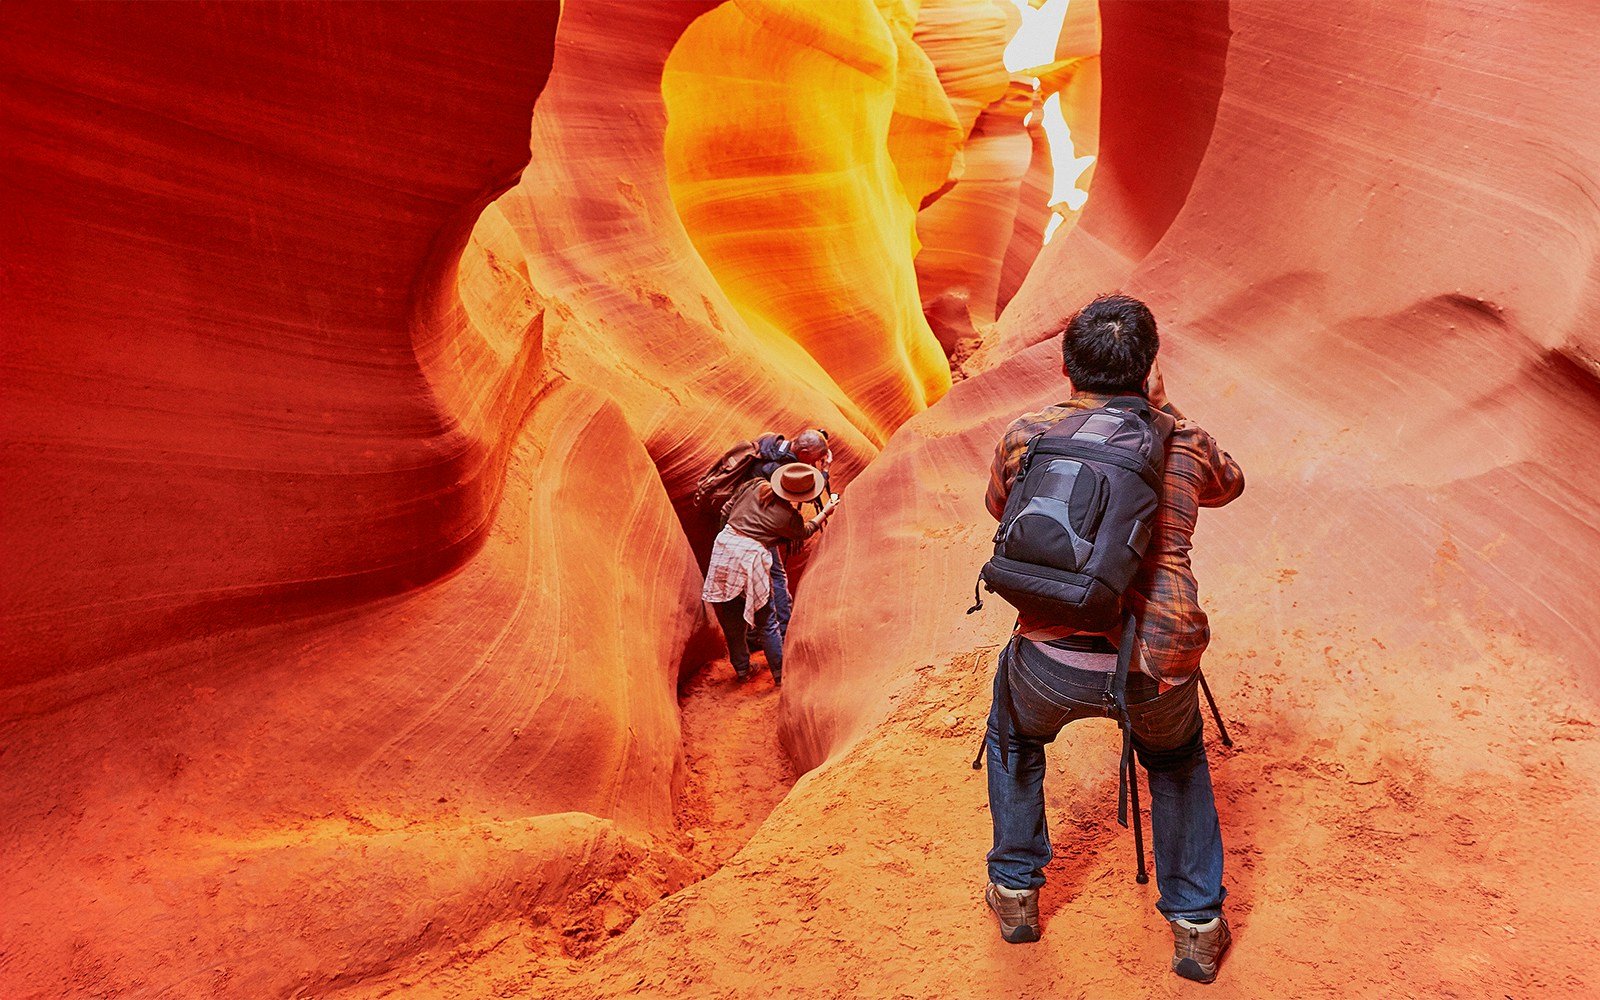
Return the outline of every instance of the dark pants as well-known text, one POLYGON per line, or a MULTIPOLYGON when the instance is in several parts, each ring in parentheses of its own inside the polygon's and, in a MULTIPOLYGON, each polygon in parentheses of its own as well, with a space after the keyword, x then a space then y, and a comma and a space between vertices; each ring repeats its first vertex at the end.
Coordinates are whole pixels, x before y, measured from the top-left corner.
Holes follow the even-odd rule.
POLYGON ((784 561, 784 546, 772 546, 771 551, 773 561, 771 574, 772 590, 771 604, 775 617, 775 624, 780 636, 785 639, 792 611, 792 600, 787 580, 786 567, 784 561))
MULTIPOLYGON (((1219 915, 1226 892, 1223 886, 1223 846, 1203 739, 1197 681, 1193 678, 1161 695, 1156 681, 1143 674, 1129 673, 1126 692, 1135 752, 1148 777, 1154 859, 1160 896, 1156 907, 1168 919, 1208 920, 1219 915)), ((1026 649, 1030 644, 1019 640, 1017 654, 1011 657, 1010 691, 1017 721, 1008 738, 1009 770, 1002 767, 998 733, 998 672, 987 731, 987 770, 994 845, 988 856, 989 881, 1014 889, 1037 888, 1045 883, 1043 870, 1053 857, 1044 804, 1045 748, 1067 723, 1085 718, 1103 718, 1108 674, 1062 666, 1026 649)))
MULTIPOLYGON (((770 607, 774 614, 774 625, 781 639, 785 639, 792 612, 792 599, 788 586, 786 569, 783 559, 785 546, 775 545, 768 548, 772 558, 772 567, 770 575, 772 593, 770 607)), ((751 652, 764 648, 763 637, 756 631, 750 631, 746 638, 746 649, 751 652)))
MULTIPOLYGON (((750 669, 750 655, 746 643, 748 627, 744 617, 745 598, 741 596, 730 601, 711 604, 725 637, 729 651, 729 657, 737 676, 742 680, 748 676, 750 669)), ((775 681, 781 680, 783 655, 781 637, 778 631, 771 601, 756 611, 754 633, 759 639, 766 656, 770 671, 775 681)))

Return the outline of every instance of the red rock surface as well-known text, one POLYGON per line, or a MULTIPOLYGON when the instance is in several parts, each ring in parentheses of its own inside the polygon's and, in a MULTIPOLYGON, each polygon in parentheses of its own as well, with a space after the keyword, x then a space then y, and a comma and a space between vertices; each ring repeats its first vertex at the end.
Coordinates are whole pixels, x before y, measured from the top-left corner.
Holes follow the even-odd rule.
MULTIPOLYGON (((978 898, 989 823, 975 751, 1005 608, 962 616, 992 529, 979 500, 990 449, 1006 419, 1064 392, 1050 330, 1092 293, 1119 286, 1148 299, 1161 319, 1170 390, 1247 468, 1246 496, 1203 517, 1194 557, 1215 630, 1207 670, 1239 746, 1212 745, 1236 939, 1215 996, 1587 996, 1598 937, 1581 888, 1599 882, 1600 606, 1587 569, 1600 545, 1591 444, 1600 429, 1596 338, 1600 94, 1584 72, 1596 19, 1572 6, 1103 2, 1099 158, 1088 207, 1037 258, 967 367, 971 375, 925 412, 926 362, 886 363, 913 272, 909 212, 948 181, 931 91, 942 56, 910 52, 915 10, 898 4, 843 6, 918 83, 819 72, 785 107, 846 95, 874 112, 864 163, 902 188, 836 223, 856 248, 882 223, 883 266, 784 284, 782 258, 753 245, 816 250, 788 223, 720 260, 674 207, 662 69, 709 6, 574 3, 541 5, 238 7, 0 7, 8 207, 4 208, 4 557, 0 989, 6 996, 1119 996, 1170 993, 1166 932, 1113 821, 1115 731, 1086 723, 1057 743, 1047 786, 1056 848, 1039 945, 1005 946, 978 898), (724 728, 704 714, 773 697, 700 674, 681 725, 672 694, 700 623, 684 496, 727 436, 837 418, 847 498, 802 581, 776 728, 803 775, 739 853, 726 859, 737 819, 719 795, 766 809, 781 778, 757 773, 748 705, 724 728), (754 294, 791 304, 805 358, 745 315, 754 294), (825 345, 849 302, 877 308, 855 348, 825 345)), ((782 58, 853 51, 819 14, 782 58)), ((720 202, 711 216, 767 227, 772 216, 720 202)), ((781 20, 798 9, 750 2, 733 13, 781 20)))
MULTIPOLYGON (((1595 880, 1600 796, 1584 774, 1600 759, 1593 660, 1600 638, 1600 609, 1585 566, 1599 539, 1600 499, 1586 458, 1600 415, 1592 348, 1596 204, 1580 195, 1600 178, 1600 144, 1577 124, 1600 103, 1600 93, 1572 78, 1572 11, 1552 5, 1505 17, 1392 8, 1359 12, 1309 5, 1103 4, 1105 97, 1099 173, 1078 229, 1047 247, 999 325, 1006 343, 1034 342, 1093 292, 1120 286, 1149 299, 1162 319, 1172 393, 1243 462, 1252 483, 1238 505, 1203 516, 1195 557, 1215 631, 1209 671, 1240 748, 1212 747, 1226 833, 1236 949, 1215 989, 1225 995, 1478 995, 1486 984, 1581 997, 1596 936, 1566 886, 1595 880)), ((1061 394, 1058 347, 1042 343, 959 385, 942 405, 908 425, 861 480, 814 572, 839 582, 838 599, 798 620, 784 732, 802 767, 828 761, 748 851, 746 870, 696 886, 690 913, 712 913, 735 894, 780 899, 853 869, 885 872, 877 885, 906 905, 882 907, 883 896, 836 890, 786 918, 775 905, 760 925, 776 936, 811 913, 860 942, 894 938, 905 951, 888 978, 910 995, 983 996, 1039 984, 1101 996, 1155 992, 1169 984, 1152 894, 1131 884, 1127 837, 1108 822, 1115 781, 1108 731, 1074 733, 1050 772, 1057 855, 1040 947, 1005 947, 972 899, 988 837, 981 780, 963 769, 980 733, 991 655, 1007 624, 1003 609, 960 622, 989 535, 979 501, 984 465, 1006 417, 1061 394), (894 629, 879 606, 846 595, 894 594, 894 629), (916 510, 912 527, 881 515, 916 510)), ((761 976, 790 962, 839 978, 864 968, 802 931, 761 976)))
POLYGON ((8 586, 0 649, 6 685, 73 675, 117 653, 143 650, 260 619, 263 607, 305 610, 415 586, 460 561, 484 530, 498 491, 498 461, 508 429, 458 426, 455 399, 440 399, 414 358, 448 335, 414 313, 414 297, 447 290, 470 223, 526 162, 526 118, 548 70, 556 11, 548 7, 209 5, 201 6, 102 5, 66 8, 16 3, 3 12, 7 208, 4 213, 6 417, 5 557, 8 586))
POLYGON ((674 691, 678 666, 697 621, 699 574, 654 464, 612 402, 550 370, 539 319, 482 333, 467 322, 477 303, 455 275, 473 220, 528 159, 528 118, 549 68, 557 11, 553 6, 332 5, 54 8, 11 4, 4 9, 5 295, 4 851, 4 995, 285 995, 357 980, 508 914, 563 910, 574 887, 644 878, 652 893, 690 876, 688 863, 660 855, 653 837, 671 829, 683 764, 674 691))

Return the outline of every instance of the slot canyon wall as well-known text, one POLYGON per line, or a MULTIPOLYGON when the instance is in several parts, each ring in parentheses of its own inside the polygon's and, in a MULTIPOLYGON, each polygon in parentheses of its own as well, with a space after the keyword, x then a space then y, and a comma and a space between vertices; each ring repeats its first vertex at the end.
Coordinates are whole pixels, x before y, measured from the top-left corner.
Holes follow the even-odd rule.
POLYGON ((1066 393, 1050 332, 1088 296, 1120 287, 1152 303, 1172 396, 1241 460, 1251 484, 1240 502, 1203 516, 1194 557, 1215 632, 1207 669, 1238 746, 1212 745, 1237 944, 1213 993, 1254 996, 1582 995, 1599 935, 1574 887, 1599 882, 1600 606, 1586 568, 1600 547, 1597 235, 1600 231, 1600 95, 1586 71, 1599 18, 1570 4, 1135 2, 1076 4, 1042 85, 1062 93, 1079 152, 1095 154, 1090 201, 1040 250, 1051 182, 1029 84, 996 65, 1019 13, 988 1, 568 3, 0 6, 0 271, 3 407, 0 594, 0 992, 8 996, 989 996, 1046 987, 1093 996, 1150 994, 1166 983, 1164 928, 1113 821, 1115 731, 1085 724, 1058 741, 1047 791, 1058 838, 1040 945, 1003 946, 979 897, 989 832, 981 775, 971 770, 1005 606, 963 616, 993 528, 979 500, 993 443, 1009 418, 1066 393), (848 499, 806 567, 775 726, 804 776, 741 853, 713 872, 677 829, 684 765, 676 690, 719 644, 697 600, 710 530, 689 504, 696 478, 733 438, 827 425, 848 499))

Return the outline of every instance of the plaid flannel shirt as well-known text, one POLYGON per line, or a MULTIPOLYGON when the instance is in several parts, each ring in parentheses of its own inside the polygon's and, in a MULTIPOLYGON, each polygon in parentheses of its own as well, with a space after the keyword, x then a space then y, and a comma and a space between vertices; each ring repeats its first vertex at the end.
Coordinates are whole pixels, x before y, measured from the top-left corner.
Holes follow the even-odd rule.
MULTIPOLYGON (((1189 558, 1199 507, 1219 507, 1238 497, 1244 489, 1244 476, 1238 465, 1199 425, 1180 419, 1168 443, 1164 486, 1150 548, 1127 598, 1139 619, 1144 672, 1164 683, 1177 685, 1197 671, 1210 637, 1208 617, 1199 604, 1198 589, 1189 558)), ((1103 406, 1112 396, 1078 392, 1067 401, 1015 419, 997 446, 985 499, 988 511, 1000 520, 1030 439, 1075 411, 1103 406)), ((1018 626, 1023 631, 1051 624, 1024 620, 1018 626)))
POLYGON ((744 598, 743 616, 748 626, 754 628, 756 612, 771 600, 772 555, 768 546, 741 533, 731 526, 726 526, 716 538, 703 585, 702 600, 708 603, 721 603, 744 598))

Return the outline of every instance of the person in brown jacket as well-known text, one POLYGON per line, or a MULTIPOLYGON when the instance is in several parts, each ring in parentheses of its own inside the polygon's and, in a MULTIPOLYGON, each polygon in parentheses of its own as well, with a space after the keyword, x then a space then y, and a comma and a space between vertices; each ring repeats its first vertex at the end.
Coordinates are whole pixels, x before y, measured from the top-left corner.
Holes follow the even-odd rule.
POLYGON ((771 600, 773 547, 784 541, 804 542, 824 524, 839 502, 831 498, 814 518, 804 519, 798 507, 819 497, 827 485, 823 472, 810 465, 797 462, 778 467, 769 480, 752 480, 729 500, 727 524, 715 539, 702 597, 711 606, 728 644, 730 661, 740 682, 751 676, 746 634, 752 630, 759 635, 775 685, 781 685, 783 656, 782 643, 771 600))

